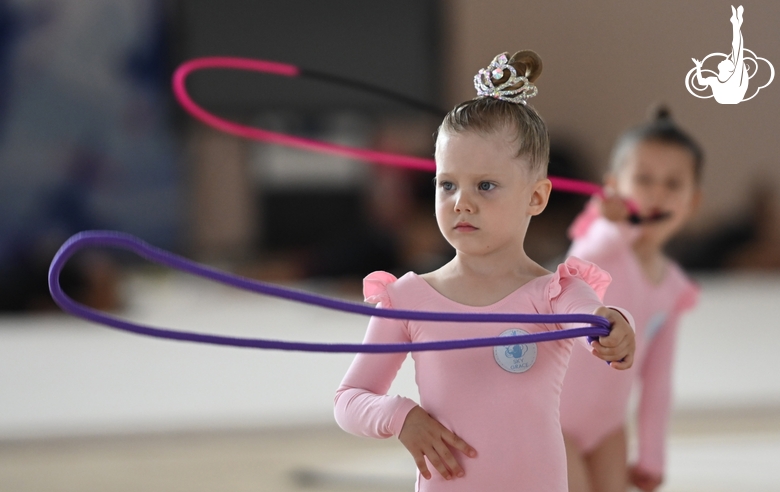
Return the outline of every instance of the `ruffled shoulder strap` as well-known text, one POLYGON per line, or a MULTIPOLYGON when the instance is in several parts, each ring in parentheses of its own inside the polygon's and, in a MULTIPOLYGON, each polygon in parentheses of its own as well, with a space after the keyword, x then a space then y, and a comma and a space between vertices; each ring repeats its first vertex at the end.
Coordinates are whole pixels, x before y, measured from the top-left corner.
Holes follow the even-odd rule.
POLYGON ((562 292, 562 280, 570 278, 578 278, 586 282, 596 293, 602 302, 607 289, 610 284, 612 279, 610 275, 593 263, 581 259, 573 256, 569 256, 564 263, 558 266, 549 285, 548 292, 550 299, 557 297, 562 292))
POLYGON ((595 220, 601 216, 598 205, 595 199, 591 199, 586 205, 584 209, 575 219, 567 231, 569 238, 573 240, 578 239, 586 235, 586 234, 595 220))
POLYGON ((384 308, 390 308, 391 306, 389 294, 387 292, 387 286, 397 281, 396 276, 384 271, 376 271, 365 277, 363 281, 363 290, 365 302, 376 304, 381 302, 384 308))
POLYGON ((687 311, 691 309, 697 305, 699 300, 700 292, 700 288, 695 283, 691 283, 682 294, 680 301, 678 304, 678 308, 680 312, 687 311))
POLYGON ((689 310, 696 306, 698 303, 700 295, 700 288, 698 284, 692 280, 675 264, 675 269, 677 274, 680 278, 683 285, 678 302, 675 307, 677 312, 681 313, 689 310))

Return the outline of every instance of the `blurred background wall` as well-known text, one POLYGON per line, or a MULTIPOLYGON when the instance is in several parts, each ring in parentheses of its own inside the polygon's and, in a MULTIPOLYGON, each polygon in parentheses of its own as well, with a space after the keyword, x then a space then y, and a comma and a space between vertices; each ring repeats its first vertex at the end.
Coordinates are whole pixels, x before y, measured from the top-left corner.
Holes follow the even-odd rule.
MULTIPOLYGON (((46 265, 63 240, 82 229, 118 229, 137 234, 170 248, 178 244, 182 235, 183 191, 180 163, 181 148, 174 125, 169 86, 171 47, 170 19, 164 5, 156 1, 122 2, 34 1, 4 0, 0 2, 0 310, 16 311, 51 307, 45 285, 46 265)), ((97 300, 98 292, 110 290, 112 272, 109 260, 93 254, 81 259, 65 273, 64 282, 71 291, 93 296, 92 303, 110 307, 116 303, 109 297, 97 300)))
MULTIPOLYGON (((49 304, 42 276, 57 245, 70 234, 89 228, 119 229, 202 260, 230 263, 247 275, 278 280, 318 277, 358 277, 374 268, 397 272, 435 268, 452 253, 438 236, 432 216, 430 175, 375 166, 247 141, 206 128, 179 110, 172 97, 169 79, 178 63, 197 56, 230 55, 281 61, 374 84, 444 108, 473 96, 472 76, 497 53, 530 47, 541 54, 545 67, 534 104, 548 122, 552 135, 551 174, 600 181, 613 143, 622 130, 645 119, 650 107, 662 102, 705 148, 704 203, 701 213, 671 251, 686 267, 698 269, 779 267, 778 142, 775 135, 780 94, 773 83, 754 99, 731 107, 692 97, 683 81, 695 58, 730 49, 729 3, 708 1, 636 3, 600 1, 546 2, 432 0, 371 4, 354 0, 321 3, 299 0, 286 2, 124 1, 102 2, 3 0, 0 4, 0 267, 5 311, 49 304)), ((214 113, 251 125, 346 144, 430 157, 438 118, 376 97, 326 83, 215 69, 191 75, 188 85, 194 98, 214 113)), ((528 252, 545 265, 559 261, 568 244, 564 231, 584 199, 557 193, 547 212, 534 222, 528 252)), ((766 0, 748 5, 743 30, 746 46, 771 61, 780 59, 773 26, 780 13, 777 3, 766 0)), ((72 290, 87 293, 112 281, 111 260, 93 255, 70 268, 72 290)), ((110 295, 93 301, 117 305, 110 295)))

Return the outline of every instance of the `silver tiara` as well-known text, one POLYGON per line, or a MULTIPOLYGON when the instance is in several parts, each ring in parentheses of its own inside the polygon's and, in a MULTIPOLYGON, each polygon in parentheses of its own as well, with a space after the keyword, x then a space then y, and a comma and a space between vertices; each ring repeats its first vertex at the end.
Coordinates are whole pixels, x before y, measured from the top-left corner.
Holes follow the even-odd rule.
POLYGON ((508 63, 507 53, 502 53, 494 58, 487 68, 480 69, 474 78, 474 83, 478 97, 491 97, 506 101, 526 105, 526 100, 537 95, 538 91, 537 87, 532 83, 528 79, 525 75, 518 75, 516 69, 508 63), (496 87, 493 82, 501 79, 507 70, 512 74, 507 81, 496 87), (522 86, 516 89, 507 89, 517 85, 522 82, 522 86))

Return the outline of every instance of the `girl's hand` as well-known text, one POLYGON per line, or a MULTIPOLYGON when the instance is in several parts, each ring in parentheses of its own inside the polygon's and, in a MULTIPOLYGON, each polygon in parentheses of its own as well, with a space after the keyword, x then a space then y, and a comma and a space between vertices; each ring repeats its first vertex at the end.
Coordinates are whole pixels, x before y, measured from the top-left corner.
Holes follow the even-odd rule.
POLYGON ((426 458, 446 480, 464 476, 465 473, 451 452, 450 447, 455 448, 470 457, 476 457, 476 451, 464 441, 433 418, 418 405, 408 413, 401 431, 399 435, 399 439, 412 455, 418 468, 425 479, 431 479, 431 474, 427 467, 426 458))
POLYGON ((635 466, 629 467, 629 479, 632 484, 643 492, 652 492, 660 486, 663 480, 662 476, 657 476, 643 470, 635 466))
POLYGON ((594 341, 591 345, 593 354, 600 358, 609 362, 610 366, 616 369, 622 370, 630 368, 633 363, 635 348, 635 335, 633 330, 628 322, 619 311, 605 307, 600 307, 593 312, 593 314, 607 318, 610 322, 611 326, 611 331, 609 335, 605 337, 599 337, 598 341, 594 341))
POLYGON ((699 68, 702 66, 702 62, 694 58, 692 58, 692 59, 698 69, 699 68))
POLYGON ((630 214, 628 207, 623 199, 610 188, 605 188, 604 196, 599 198, 599 207, 601 215, 612 222, 621 222, 627 220, 630 214))

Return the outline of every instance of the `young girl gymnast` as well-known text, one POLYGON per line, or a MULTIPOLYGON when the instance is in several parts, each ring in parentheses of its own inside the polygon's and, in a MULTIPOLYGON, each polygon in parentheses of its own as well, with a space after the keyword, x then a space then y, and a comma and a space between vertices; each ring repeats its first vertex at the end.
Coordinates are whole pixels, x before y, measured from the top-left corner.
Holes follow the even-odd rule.
MULTIPOLYGON (((541 71, 541 61, 535 53, 526 50, 511 57, 501 54, 474 78, 479 97, 456 106, 441 123, 436 142, 436 220, 443 235, 456 251, 454 258, 438 270, 421 275, 410 272, 398 279, 386 272, 373 272, 364 281, 365 300, 384 308, 432 311, 494 313, 588 313, 606 317, 612 325, 611 334, 593 342, 589 348, 605 368, 626 369, 633 363, 634 336, 627 312, 603 306, 600 298, 609 283, 610 276, 591 263, 571 257, 552 274, 533 261, 524 253, 523 244, 530 218, 544 211, 552 187, 546 176, 549 148, 547 129, 537 113, 524 102, 537 93, 534 81, 541 71)), ((551 492, 567 491, 565 452, 559 420, 559 394, 574 340, 451 351, 413 352, 420 404, 406 397, 386 394, 407 354, 357 354, 335 396, 335 418, 347 432, 377 438, 398 437, 417 463, 417 491, 480 491, 529 490, 551 492)), ((365 343, 398 343, 532 333, 562 328, 558 325, 533 324, 509 328, 496 324, 420 322, 373 317, 369 323, 365 343)))
POLYGON ((663 479, 665 432, 670 409, 672 364, 677 326, 681 315, 696 303, 698 290, 677 265, 664 255, 664 247, 689 219, 701 200, 699 185, 703 159, 701 148, 672 122, 666 109, 660 109, 652 121, 627 131, 618 141, 613 153, 611 170, 606 179, 606 189, 613 192, 606 198, 592 200, 570 229, 573 242, 569 254, 594 262, 609 273, 613 280, 605 294, 605 302, 628 308, 636 321, 636 352, 634 369, 620 373, 608 371, 574 351, 565 377, 561 399, 561 421, 567 449, 570 490, 574 492, 625 492, 629 482, 646 492, 655 491, 663 479), (635 382, 641 386, 638 410, 639 455, 637 463, 628 469, 625 424, 629 395, 635 382), (633 201, 642 216, 656 218, 636 225, 629 224, 625 198, 633 201))

